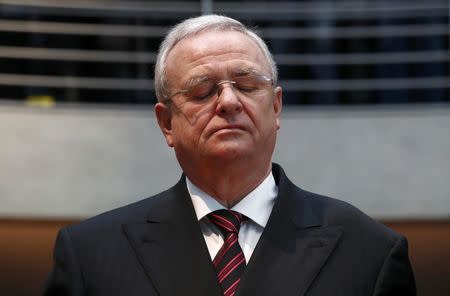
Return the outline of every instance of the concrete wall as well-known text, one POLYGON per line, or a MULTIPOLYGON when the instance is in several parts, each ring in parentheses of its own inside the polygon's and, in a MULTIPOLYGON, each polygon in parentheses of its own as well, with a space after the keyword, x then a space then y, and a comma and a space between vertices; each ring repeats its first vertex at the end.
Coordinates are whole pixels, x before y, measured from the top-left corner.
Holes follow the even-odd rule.
MULTIPOLYGON (((46 109, 11 104, 0 104, 0 217, 29 217, 82 218, 147 197, 164 189, 175 183, 181 173, 173 153, 167 146, 157 126, 151 106, 144 106, 139 109, 121 109, 112 107, 62 106, 46 109)), ((387 219, 450 218, 450 106, 419 106, 382 108, 315 108, 285 107, 274 160, 283 166, 292 180, 305 189, 349 201, 374 217, 387 219)))

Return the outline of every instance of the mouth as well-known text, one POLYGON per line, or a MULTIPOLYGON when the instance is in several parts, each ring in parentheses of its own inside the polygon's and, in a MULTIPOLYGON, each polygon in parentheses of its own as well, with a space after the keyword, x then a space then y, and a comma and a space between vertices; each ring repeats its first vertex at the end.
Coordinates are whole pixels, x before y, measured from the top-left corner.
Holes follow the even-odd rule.
POLYGON ((226 125, 215 128, 211 131, 211 134, 221 133, 234 132, 241 132, 246 130, 244 126, 240 125, 230 124, 232 125, 226 125))

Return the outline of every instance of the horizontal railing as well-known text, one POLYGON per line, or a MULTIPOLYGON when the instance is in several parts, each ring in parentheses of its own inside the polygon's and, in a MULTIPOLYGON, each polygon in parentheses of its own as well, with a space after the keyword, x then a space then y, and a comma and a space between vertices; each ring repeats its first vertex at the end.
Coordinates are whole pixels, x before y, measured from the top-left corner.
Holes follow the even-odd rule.
MULTIPOLYGON (((450 87, 450 51, 449 2, 445 0, 422 1, 418 0, 406 1, 341 1, 241 2, 211 1, 213 12, 226 14, 250 22, 273 47, 274 57, 281 70, 281 84, 286 92, 309 92, 372 91, 418 89, 435 89, 448 91, 450 87), (392 79, 380 75, 390 75, 393 68, 392 79)), ((122 90, 148 93, 153 90, 152 69, 156 59, 157 45, 172 25, 187 16, 199 14, 205 6, 199 1, 168 1, 44 0, 38 1, 14 0, 0 0, 0 9, 3 13, 0 19, 0 63, 5 63, 0 69, 0 86, 20 87, 27 88, 27 96, 35 88, 56 88, 102 90, 122 90), (106 74, 114 77, 101 77, 106 74)))
MULTIPOLYGON (((418 77, 416 78, 396 78, 374 79, 360 79, 310 80, 283 80, 279 83, 285 91, 310 91, 351 90, 356 91, 361 90, 410 89, 446 88, 450 87, 450 80, 445 77, 418 77)), ((127 89, 150 90, 154 89, 153 80, 147 79, 104 78, 93 77, 61 76, 37 75, 13 74, 0 73, 0 84, 42 87, 73 88, 100 89, 127 89)))
MULTIPOLYGON (((359 38, 390 37, 395 36, 402 37, 419 36, 442 35, 449 34, 449 27, 445 24, 429 24, 425 25, 403 25, 389 26, 385 25, 341 27, 335 27, 327 29, 321 28, 294 28, 290 27, 278 28, 260 28, 259 30, 263 38, 280 39, 319 39, 327 38, 331 39, 340 38, 359 38)), ((157 26, 121 25, 89 24, 83 24, 63 22, 29 21, 0 20, 0 31, 52 34, 83 35, 108 36, 135 37, 161 37, 168 31, 169 27, 157 26)))
MULTIPOLYGON (((283 16, 295 14, 310 18, 314 18, 321 17, 326 14, 336 16, 351 18, 363 14, 373 14, 373 16, 382 18, 386 14, 391 15, 404 16, 413 15, 418 12, 443 11, 445 16, 448 5, 446 0, 434 1, 424 1, 416 0, 414 1, 314 1, 298 2, 294 1, 286 2, 281 1, 267 2, 260 1, 242 2, 213 1, 213 7, 215 11, 224 13, 253 15, 264 14, 277 15, 282 18, 283 16)), ((45 9, 55 12, 63 10, 70 10, 74 14, 83 12, 83 10, 96 11, 103 11, 118 12, 122 14, 129 12, 141 14, 158 12, 163 13, 198 13, 201 9, 201 1, 91 1, 79 1, 44 0, 38 1, 16 0, 0 0, 0 5, 18 6, 45 9)))
MULTIPOLYGON (((360 53, 332 54, 275 54, 274 57, 278 65, 340 65, 347 64, 351 65, 360 64, 366 65, 373 64, 421 63, 450 62, 450 55, 448 51, 440 50, 432 51, 406 52, 360 53)), ((128 51, 91 50, 73 49, 62 49, 31 47, 0 46, 0 58, 28 59, 72 61, 83 62, 95 62, 136 63, 142 63, 147 64, 156 62, 156 53, 128 51)))

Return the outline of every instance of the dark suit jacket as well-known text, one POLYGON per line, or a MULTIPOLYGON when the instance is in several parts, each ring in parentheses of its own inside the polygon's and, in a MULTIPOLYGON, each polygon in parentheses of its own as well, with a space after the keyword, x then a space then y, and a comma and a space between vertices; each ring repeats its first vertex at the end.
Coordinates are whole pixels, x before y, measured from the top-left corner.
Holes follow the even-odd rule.
MULTIPOLYGON (((352 206, 344 202, 305 191, 292 184, 278 165, 274 164, 273 173, 279 189, 279 193, 269 220, 252 256, 236 296, 267 295, 297 296, 304 295, 415 295, 415 283, 408 257, 407 244, 405 238, 370 218, 352 206)), ((54 257, 55 264, 44 295, 129 295, 164 296, 173 295, 220 296, 221 292, 212 263, 193 208, 183 177, 174 187, 157 195, 127 206, 105 213, 76 225, 62 229, 57 238, 54 257)))

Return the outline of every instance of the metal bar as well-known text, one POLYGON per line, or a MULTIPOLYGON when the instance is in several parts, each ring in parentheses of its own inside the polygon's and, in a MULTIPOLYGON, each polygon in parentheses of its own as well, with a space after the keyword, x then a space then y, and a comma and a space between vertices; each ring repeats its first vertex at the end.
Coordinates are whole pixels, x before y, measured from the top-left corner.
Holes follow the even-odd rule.
MULTIPOLYGON (((352 12, 365 11, 397 11, 444 9, 448 8, 445 1, 415 1, 393 2, 386 1, 382 2, 343 1, 331 2, 333 1, 291 2, 282 2, 270 3, 261 1, 249 2, 231 2, 221 1, 216 4, 217 8, 221 10, 225 9, 230 12, 238 11, 248 13, 266 13, 268 8, 271 13, 277 13, 282 14, 296 12, 314 13, 321 12, 333 12, 348 11, 352 12)), ((45 8, 80 9, 103 10, 136 11, 173 11, 177 12, 186 11, 198 12, 200 3, 196 2, 177 1, 173 2, 155 1, 126 1, 126 3, 119 1, 91 1, 85 0, 69 1, 47 0, 34 1, 20 0, 0 0, 0 4, 18 6, 29 6, 45 8)))
MULTIPOLYGON (((366 53, 336 54, 275 54, 274 57, 278 65, 325 65, 382 64, 418 63, 446 62, 450 61, 450 55, 448 51, 442 50, 438 51, 406 52, 388 52, 366 53)), ((156 62, 156 53, 124 51, 89 50, 67 49, 60 49, 28 47, 0 46, 0 58, 33 59, 90 62, 95 62, 140 63, 147 64, 156 62)))
POLYGON ((259 29, 264 38, 269 38, 284 39, 286 38, 301 39, 343 38, 348 38, 361 37, 365 38, 376 37, 387 37, 396 36, 400 37, 409 36, 449 35, 448 25, 424 24, 419 25, 375 26, 342 27, 331 27, 327 29, 317 27, 304 29, 305 28, 273 28, 259 29))
POLYGON ((329 12, 325 13, 319 12, 320 13, 292 12, 282 14, 267 12, 265 13, 253 14, 249 11, 235 11, 233 12, 216 9, 215 12, 221 14, 226 14, 242 21, 262 21, 266 22, 281 21, 292 21, 290 22, 305 21, 326 20, 330 21, 349 20, 372 20, 393 19, 400 20, 404 19, 409 20, 414 20, 418 18, 432 18, 447 17, 447 15, 443 9, 430 10, 404 11, 395 11, 397 10, 380 12, 365 11, 357 12, 329 12))
MULTIPOLYGON (((331 28, 327 31, 322 28, 264 28, 260 29, 261 34, 265 38, 281 39, 288 38, 300 39, 323 38, 374 37, 395 36, 407 36, 444 35, 449 34, 448 25, 426 24, 428 25, 409 25, 387 26, 372 26, 346 27, 331 28)), ((164 35, 169 28, 162 26, 144 26, 122 25, 88 24, 78 24, 62 22, 27 21, 5 20, 0 20, 0 31, 27 32, 37 33, 56 34, 95 35, 111 36, 134 37, 160 37, 164 35)))
POLYGON ((27 32, 34 33, 82 35, 112 36, 131 37, 160 37, 164 35, 169 28, 164 26, 144 26, 122 25, 96 24, 85 24, 61 22, 31 21, 0 20, 0 31, 27 32))
POLYGON ((141 11, 162 12, 199 12, 199 2, 190 1, 192 2, 180 1, 167 2, 161 1, 111 1, 99 0, 95 1, 83 0, 71 1, 49 0, 41 0, 37 1, 29 0, 0 0, 0 5, 22 6, 27 7, 36 7, 41 8, 81 10, 81 9, 98 10, 105 10, 127 12, 141 11))
POLYGON ((337 1, 333 2, 317 1, 313 1, 309 3, 295 2, 252 2, 248 3, 242 2, 218 2, 216 6, 216 11, 232 13, 250 13, 252 14, 267 13, 267 12, 280 14, 293 13, 334 13, 349 12, 353 13, 366 12, 373 12, 375 13, 386 12, 426 10, 439 10, 446 9, 447 5, 444 1, 430 2, 404 2, 399 5, 397 2, 390 2, 380 3, 367 1, 337 1))
POLYGON ((346 90, 351 91, 374 90, 414 89, 438 89, 442 88, 446 89, 450 88, 450 77, 423 77, 419 78, 393 78, 371 79, 356 79, 334 80, 286 80, 279 83, 282 87, 288 91, 333 91, 346 90))
POLYGON ((444 50, 442 51, 435 51, 409 52, 392 52, 362 53, 338 54, 275 54, 274 57, 278 65, 290 65, 294 66, 301 65, 331 65, 380 64, 419 63, 446 62, 450 61, 450 56, 449 52, 444 50))
POLYGON ((156 53, 121 51, 91 50, 65 49, 40 48, 34 47, 24 47, 4 46, 0 46, 0 57, 4 58, 27 59, 37 59, 50 60, 71 61, 94 62, 103 62, 110 63, 108 62, 129 63, 155 63, 156 59, 156 53))
MULTIPOLYGON (((334 80, 288 80, 280 81, 280 85, 287 91, 323 91, 346 90, 354 91, 363 90, 421 89, 446 88, 450 88, 450 77, 423 77, 419 78, 395 78, 373 79, 356 79, 334 80)), ((70 76, 63 77, 57 76, 14 74, 0 73, 0 85, 32 86, 39 87, 72 88, 101 89, 119 89, 142 90, 154 90, 153 80, 147 79, 131 79, 109 78, 78 77, 70 76)))
POLYGON ((112 78, 83 77, 69 76, 58 76, 38 75, 16 74, 0 73, 0 85, 10 85, 25 86, 59 88, 73 88, 96 89, 108 89, 123 90, 127 89, 132 90, 154 90, 154 85, 153 80, 147 79, 134 79, 112 78))
MULTIPOLYGON (((286 9, 286 11, 277 11, 276 8, 269 8, 266 12, 262 11, 254 10, 255 4, 247 9, 243 6, 237 9, 225 10, 215 9, 215 13, 224 13, 242 20, 277 21, 281 20, 285 21, 312 20, 318 19, 319 14, 321 19, 331 20, 350 19, 382 19, 386 18, 407 19, 422 17, 447 17, 446 9, 439 6, 431 7, 427 9, 401 10, 388 10, 381 12, 368 10, 354 11, 339 10, 335 11, 328 10, 324 11, 311 11, 307 9, 286 9)), ((151 9, 111 9, 108 7, 93 9, 86 7, 77 8, 54 6, 49 5, 45 6, 36 6, 41 4, 30 5, 25 6, 12 3, 15 1, 2 1, 10 4, 2 6, 2 10, 10 14, 17 14, 48 15, 57 14, 61 16, 85 16, 104 17, 127 18, 148 18, 157 19, 161 18, 168 19, 177 20, 200 13, 201 8, 180 9, 177 7, 174 9, 163 9, 155 7, 151 9)), ((176 2, 169 2, 175 6, 176 2)), ((184 2, 180 7, 183 7, 184 2)))

